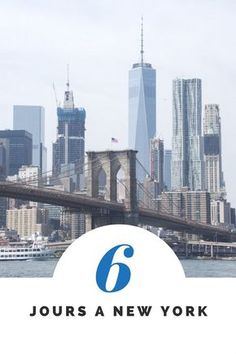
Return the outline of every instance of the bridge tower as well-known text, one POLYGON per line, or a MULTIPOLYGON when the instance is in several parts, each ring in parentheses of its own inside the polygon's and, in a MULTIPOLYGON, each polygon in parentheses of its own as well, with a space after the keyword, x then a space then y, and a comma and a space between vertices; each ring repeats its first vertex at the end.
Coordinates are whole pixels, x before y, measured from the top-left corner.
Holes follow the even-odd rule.
POLYGON ((138 207, 136 187, 136 155, 137 151, 133 150, 112 151, 109 150, 105 151, 95 151, 87 152, 88 164, 87 189, 87 195, 95 198, 99 197, 99 176, 102 170, 106 177, 104 189, 105 191, 105 200, 117 202, 117 175, 121 168, 124 175, 122 182, 125 194, 123 202, 126 212, 121 215, 113 212, 105 211, 96 212, 86 216, 86 230, 109 224, 120 223, 137 224, 138 220, 138 207))

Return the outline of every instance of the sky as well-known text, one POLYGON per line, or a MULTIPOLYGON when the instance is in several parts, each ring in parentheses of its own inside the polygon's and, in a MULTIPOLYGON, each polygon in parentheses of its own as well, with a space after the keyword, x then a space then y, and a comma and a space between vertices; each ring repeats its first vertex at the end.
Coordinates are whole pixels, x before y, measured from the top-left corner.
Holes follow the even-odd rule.
POLYGON ((46 143, 48 150, 48 170, 51 170, 51 147, 56 138, 57 115, 53 84, 55 84, 58 100, 62 102, 65 89, 67 63, 70 67, 70 81, 74 94, 76 105, 86 109, 86 150, 98 150, 110 148, 111 136, 118 139, 117 149, 127 148, 128 134, 128 71, 134 63, 140 61, 140 18, 144 16, 144 61, 151 63, 157 72, 157 136, 165 140, 165 148, 171 148, 172 124, 172 80, 176 78, 190 78, 197 77, 202 79, 203 104, 216 103, 220 106, 222 129, 223 168, 229 201, 236 207, 236 111, 235 107, 236 99, 236 2, 232 0, 125 0, 101 0, 97 1, 87 0, 16 0, 0 1, 0 129, 13 129, 13 104, 44 105, 46 112, 46 143))

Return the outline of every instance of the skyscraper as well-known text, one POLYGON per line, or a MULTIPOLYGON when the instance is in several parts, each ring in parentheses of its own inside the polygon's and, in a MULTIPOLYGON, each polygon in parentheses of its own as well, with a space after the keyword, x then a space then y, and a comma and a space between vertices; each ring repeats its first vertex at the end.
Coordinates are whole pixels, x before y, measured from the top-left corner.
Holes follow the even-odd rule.
POLYGON ((15 105, 13 108, 13 130, 26 130, 32 134, 33 143, 33 147, 32 164, 39 167, 43 173, 47 171, 47 150, 45 146, 45 111, 43 107, 39 106, 15 105))
POLYGON ((0 180, 5 180, 8 175, 9 171, 9 141, 8 139, 0 138, 0 180))
POLYGON ((74 102, 73 91, 70 90, 69 83, 68 79, 64 99, 64 104, 63 108, 59 107, 57 109, 58 122, 57 133, 57 139, 53 146, 53 174, 56 175, 60 174, 68 165, 72 170, 75 164, 79 165, 78 175, 83 173, 84 156, 85 152, 85 124, 86 112, 84 108, 75 108, 74 102))
MULTIPOLYGON (((134 149, 138 151, 137 157, 149 174, 150 172, 149 152, 150 150, 150 139, 155 137, 156 131, 156 71, 153 69, 151 64, 144 62, 143 37, 143 23, 141 26, 141 59, 139 63, 134 64, 129 72, 129 121, 128 132, 129 148, 134 149)), ((142 181, 146 173, 138 169, 137 172, 137 178, 142 181)))
MULTIPOLYGON (((9 152, 9 143, 8 139, 0 139, 0 181, 4 181, 5 180, 8 173, 9 157, 8 158, 9 152)), ((7 202, 7 198, 1 198, 0 196, 0 227, 2 227, 6 225, 6 216, 7 202)))
POLYGON ((221 143, 221 123, 220 119, 219 106, 216 104, 205 104, 204 126, 204 149, 205 171, 205 183, 207 191, 216 195, 222 192, 224 186, 223 177, 222 166, 221 143))
POLYGON ((32 165, 32 135, 28 132, 24 130, 0 130, 0 141, 7 140, 9 146, 6 151, 7 155, 8 164, 8 174, 11 176, 17 174, 19 169, 23 165, 32 165))
POLYGON ((164 150, 164 187, 169 191, 171 191, 171 168, 172 154, 172 150, 164 150))
POLYGON ((151 172, 150 174, 152 179, 158 182, 159 184, 159 193, 163 192, 164 186, 164 175, 163 177, 164 171, 164 141, 158 138, 154 138, 150 140, 150 149, 151 163, 150 161, 151 172))
POLYGON ((173 81, 173 125, 172 148, 172 189, 176 190, 186 186, 190 188, 190 190, 204 190, 204 172, 203 149, 203 144, 201 124, 201 111, 202 107, 201 90, 201 80, 195 78, 193 79, 177 79, 173 81))

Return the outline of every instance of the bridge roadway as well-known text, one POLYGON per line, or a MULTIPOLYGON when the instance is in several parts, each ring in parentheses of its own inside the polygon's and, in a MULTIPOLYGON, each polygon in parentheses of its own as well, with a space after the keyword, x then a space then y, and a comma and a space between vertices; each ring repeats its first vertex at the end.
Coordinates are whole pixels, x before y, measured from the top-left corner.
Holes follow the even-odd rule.
MULTIPOLYGON (((102 200, 103 199, 93 198, 80 194, 59 191, 54 189, 44 188, 9 182, 0 182, 0 196, 23 200, 27 200, 57 205, 87 213, 102 212, 109 214, 118 214, 123 215, 133 211, 127 210, 126 205, 120 203, 102 200)), ((217 235, 218 241, 231 241, 236 240, 236 235, 222 228, 189 220, 174 216, 154 210, 138 208, 135 212, 137 215, 139 224, 157 227, 162 227, 177 231, 185 231, 190 233, 199 234, 214 239, 217 235)))

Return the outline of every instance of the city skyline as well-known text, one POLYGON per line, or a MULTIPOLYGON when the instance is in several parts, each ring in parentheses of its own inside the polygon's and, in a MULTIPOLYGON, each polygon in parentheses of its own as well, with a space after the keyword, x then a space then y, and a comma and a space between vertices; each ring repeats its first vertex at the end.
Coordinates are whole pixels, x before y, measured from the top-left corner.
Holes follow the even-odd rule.
MULTIPOLYGON (((8 16, 1 21, 2 34, 7 32, 7 40, 3 37, 1 53, 1 66, 4 89, 0 107, 1 121, 1 129, 12 128, 12 108, 14 104, 41 105, 46 108, 46 144, 49 156, 51 156, 51 144, 56 138, 56 107, 52 86, 54 80, 59 100, 63 95, 66 72, 66 64, 70 62, 71 84, 76 96, 76 105, 85 107, 87 111, 87 143, 86 150, 109 148, 111 135, 117 137, 120 143, 116 148, 122 148, 128 146, 126 132, 128 114, 127 73, 130 66, 138 58, 140 17, 143 13, 145 24, 145 41, 148 55, 145 61, 151 62, 158 71, 157 90, 157 106, 158 128, 157 135, 164 139, 166 148, 170 148, 172 116, 171 109, 171 81, 176 77, 198 77, 202 79, 203 87, 203 104, 214 103, 221 105, 223 165, 229 201, 236 205, 236 187, 234 183, 236 171, 231 169, 233 158, 232 146, 234 126, 233 111, 235 79, 234 71, 235 51, 235 44, 230 38, 234 25, 231 19, 236 5, 231 0, 227 3, 206 1, 190 1, 187 6, 181 1, 155 2, 156 8, 152 8, 153 2, 148 0, 145 5, 138 1, 136 8, 132 8, 133 2, 127 5, 126 14, 121 27, 120 23, 123 13, 116 2, 109 6, 104 0, 99 4, 86 4, 71 2, 71 8, 66 10, 59 0, 56 12, 52 5, 42 1, 40 6, 23 6, 21 10, 15 1, 2 5, 8 16), (45 13, 47 9, 41 32, 37 32, 36 28, 45 13), (97 137, 96 121, 101 125, 101 138, 97 137), (80 8, 79 21, 72 11, 80 8), (60 29, 58 34, 54 27, 58 29, 57 22, 60 18, 60 29), (37 66, 40 51, 41 66, 37 66), (201 15, 201 26, 196 26, 201 15), (15 42, 11 40, 18 30, 15 42), (25 37, 29 39, 27 47, 25 43, 25 37), (96 44, 94 38, 102 38, 96 44), (79 32, 78 41, 73 40, 79 32), (178 19, 174 19, 177 10, 178 19), (26 53, 30 59, 25 60, 26 53), (218 20, 222 28, 218 28, 218 20), (100 15, 99 21, 96 12, 100 15), (112 46, 115 40, 116 46, 112 46), (7 18, 11 19, 9 24, 7 18), (188 55, 186 60, 186 50, 188 55)), ((48 166, 52 165, 50 160, 48 166)), ((22 1, 22 5, 27 3, 22 1)))

